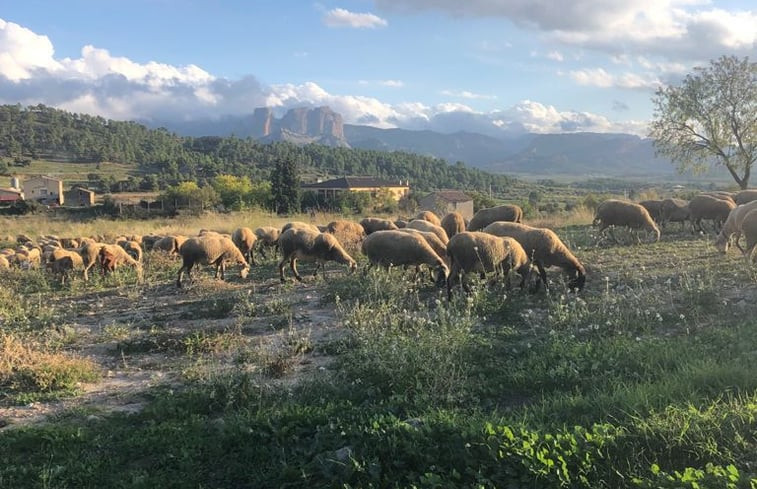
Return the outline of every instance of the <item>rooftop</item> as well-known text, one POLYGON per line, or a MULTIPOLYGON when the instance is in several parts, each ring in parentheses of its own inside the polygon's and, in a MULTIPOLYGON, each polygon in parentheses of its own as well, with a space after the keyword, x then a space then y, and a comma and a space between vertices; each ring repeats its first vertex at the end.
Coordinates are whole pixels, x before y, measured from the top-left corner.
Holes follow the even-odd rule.
POLYGON ((464 202, 472 200, 472 198, 463 192, 458 190, 442 190, 432 193, 436 197, 451 203, 464 202))
POLYGON ((338 189, 361 188, 403 187, 409 187, 409 183, 403 183, 400 181, 390 181, 374 177, 362 176, 346 176, 326 181, 302 185, 302 188, 323 188, 338 189))

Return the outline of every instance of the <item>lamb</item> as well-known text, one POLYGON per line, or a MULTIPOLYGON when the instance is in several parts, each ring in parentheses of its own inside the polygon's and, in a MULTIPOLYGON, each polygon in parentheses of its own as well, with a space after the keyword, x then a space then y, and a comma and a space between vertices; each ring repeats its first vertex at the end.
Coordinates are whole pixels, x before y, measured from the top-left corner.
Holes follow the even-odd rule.
POLYGON ((281 233, 281 229, 271 226, 258 227, 254 232, 257 238, 258 246, 263 257, 266 258, 265 252, 265 248, 274 248, 274 257, 278 250, 278 239, 281 233))
POLYGON ((704 231, 700 222, 704 219, 713 220, 716 232, 720 230, 720 228, 727 218, 732 209, 736 207, 735 203, 706 195, 697 195, 689 203, 690 214, 689 218, 691 222, 693 231, 704 231))
POLYGON ((372 217, 361 219, 360 224, 363 228, 367 236, 374 232, 384 230, 396 230, 400 228, 390 220, 372 217))
POLYGON ((432 223, 424 220, 414 220, 407 224, 407 229, 415 229, 421 231, 431 232, 437 235, 442 242, 446 245, 448 243, 449 239, 446 232, 443 228, 432 223))
POLYGON ((462 215, 458 212, 450 212, 443 218, 441 222, 441 226, 445 231, 447 235, 450 239, 455 235, 462 232, 466 231, 465 221, 462 215))
POLYGON ((424 220, 441 227, 441 222, 438 216, 434 212, 427 210, 425 210, 418 213, 412 220, 424 220))
POLYGON ((142 260, 143 253, 141 245, 137 241, 131 240, 122 240, 116 243, 125 250, 135 261, 141 262, 142 260))
POLYGON ((730 212, 714 243, 715 247, 722 253, 726 253, 731 242, 735 237, 735 243, 740 251, 744 251, 739 244, 739 239, 742 233, 742 228, 744 217, 751 211, 757 208, 757 200, 735 207, 731 212, 730 212))
POLYGON ((257 238, 257 237, 251 229, 247 227, 242 227, 234 230, 231 236, 232 240, 246 258, 251 265, 256 265, 253 252, 257 238))
POLYGON ((210 265, 215 265, 215 278, 219 278, 219 271, 221 279, 225 280, 225 262, 230 261, 243 265, 239 275, 243 279, 247 277, 249 272, 249 265, 244 256, 239 250, 232 240, 224 237, 210 236, 206 237, 188 238, 178 250, 183 262, 179 270, 177 280, 177 287, 181 288, 183 275, 186 270, 187 276, 191 281, 191 270, 195 264, 210 265))
MULTIPOLYGON (((575 290, 579 291, 583 289, 586 279, 585 268, 552 230, 545 228, 536 228, 518 223, 504 222, 495 222, 485 228, 484 232, 498 236, 510 236, 518 241, 539 271, 541 281, 548 290, 548 284, 545 269, 555 265, 568 274, 569 278, 568 286, 571 291, 575 290)), ((537 290, 540 283, 537 282, 537 290)))
POLYGON ((662 200, 655 199, 640 201, 639 204, 646 209, 649 214, 656 223, 660 223, 662 215, 662 200))
MULTIPOLYGON (((660 240, 660 231, 647 210, 642 206, 638 204, 613 199, 609 199, 601 203, 596 211, 593 223, 594 226, 600 225, 599 233, 601 234, 604 230, 611 226, 624 226, 634 229, 641 229, 653 232, 656 236, 655 242, 660 240)), ((611 236, 617 241, 612 233, 612 229, 610 229, 611 236)), ((638 242, 640 242, 638 234, 636 236, 638 242)))
POLYGON ((416 233, 393 230, 372 232, 362 243, 362 252, 369 258, 369 263, 364 270, 365 274, 373 265, 379 265, 387 268, 391 266, 412 266, 427 265, 438 270, 438 277, 437 282, 440 286, 449 274, 449 268, 442 257, 437 254, 423 237, 416 233))
POLYGON ((459 276, 463 288, 468 294, 471 290, 465 282, 465 274, 471 272, 479 272, 483 275, 493 272, 497 275, 503 275, 507 280, 510 270, 515 269, 522 277, 520 287, 524 286, 530 273, 531 266, 527 254, 517 240, 510 237, 499 237, 483 232, 464 232, 454 235, 448 244, 447 251, 451 264, 451 271, 447 279, 448 300, 451 300, 453 281, 459 276))
POLYGON ((48 259, 46 267, 55 275, 59 276, 61 281, 61 285, 64 285, 66 280, 74 270, 79 270, 83 269, 83 261, 81 255, 75 251, 63 249, 57 249, 52 252, 48 259))
POLYGON ((280 234, 279 243, 283 257, 278 266, 281 281, 285 282, 284 267, 287 260, 296 279, 301 282, 302 278, 297 271, 296 264, 297 259, 316 262, 316 268, 313 275, 317 275, 318 269, 323 267, 323 275, 325 279, 325 272, 324 261, 335 261, 342 264, 347 264, 352 272, 356 269, 356 262, 343 248, 336 237, 328 233, 315 232, 305 229, 290 229, 280 234))
POLYGON ((674 198, 667 198, 662 200, 661 209, 661 223, 663 227, 669 222, 680 222, 683 230, 683 224, 689 219, 690 213, 689 204, 686 200, 674 198))
POLYGON ((737 192, 733 197, 736 204, 741 205, 753 201, 757 200, 757 189, 748 189, 737 192))
POLYGON ((469 231, 479 231, 494 222, 501 221, 507 221, 519 223, 522 222, 523 212, 519 206, 515 205, 502 205, 496 207, 481 209, 477 212, 470 221, 466 229, 469 231))
POLYGON ((121 247, 117 245, 106 244, 101 246, 99 252, 99 257, 103 275, 114 272, 118 266, 126 264, 136 268, 138 278, 141 282, 142 276, 142 268, 141 263, 136 260, 121 247))
POLYGON ((744 234, 746 241, 746 247, 744 251, 748 266, 751 266, 754 260, 754 256, 757 251, 757 210, 752 210, 746 214, 742 222, 742 233, 744 234))

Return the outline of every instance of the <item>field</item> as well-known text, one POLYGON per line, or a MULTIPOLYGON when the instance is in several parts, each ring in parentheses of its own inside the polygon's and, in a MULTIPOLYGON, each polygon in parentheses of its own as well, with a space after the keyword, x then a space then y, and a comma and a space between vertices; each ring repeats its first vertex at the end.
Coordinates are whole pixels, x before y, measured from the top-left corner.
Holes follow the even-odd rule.
MULTIPOLYGON (((686 487, 757 488, 757 268, 748 268, 739 253, 718 254, 708 237, 666 227, 661 242, 640 244, 621 233, 622 245, 594 235, 589 213, 576 213, 569 218, 540 220, 552 226, 587 268, 587 286, 580 294, 568 294, 559 270, 549 270, 552 290, 533 294, 479 281, 467 298, 458 289, 449 303, 444 290, 401 270, 349 274, 337 264, 328 265, 327 278, 306 276, 306 283, 279 283, 274 257, 265 258, 244 281, 229 270, 225 282, 214 280, 209 269, 196 270, 193 284, 181 290, 174 285, 179 262, 163 255, 147 254, 143 284, 131 269, 62 286, 39 270, 9 270, 0 280, 0 488, 170 487, 686 487)), ((282 223, 282 219, 260 214, 225 214, 167 220, 64 222, 37 217, 0 220, 4 233, 76 235, 196 231, 282 223)))
POLYGON ((62 160, 53 160, 33 159, 28 167, 12 167, 13 170, 28 177, 39 175, 50 176, 54 178, 59 178, 64 180, 64 186, 68 188, 74 183, 87 183, 89 174, 95 173, 104 178, 113 177, 117 180, 124 180, 131 175, 137 176, 139 172, 134 166, 120 163, 110 162, 94 163, 96 162, 82 162, 62 160))

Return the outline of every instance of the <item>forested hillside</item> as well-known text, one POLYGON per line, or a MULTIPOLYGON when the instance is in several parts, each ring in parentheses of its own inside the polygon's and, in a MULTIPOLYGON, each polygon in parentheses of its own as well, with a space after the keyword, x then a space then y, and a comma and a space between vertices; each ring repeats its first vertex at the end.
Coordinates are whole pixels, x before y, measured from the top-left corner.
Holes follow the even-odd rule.
POLYGON ((318 145, 298 146, 283 142, 263 144, 251 138, 223 137, 182 137, 163 129, 150 129, 134 122, 108 120, 98 116, 71 113, 42 105, 23 107, 19 105, 2 105, 0 109, 0 156, 10 162, 31 159, 91 162, 115 162, 133 165, 136 173, 155 175, 161 186, 187 180, 203 181, 218 174, 246 175, 255 178, 266 178, 277 160, 295 160, 305 174, 336 175, 370 175, 391 179, 409 179, 414 188, 421 190, 440 188, 489 189, 502 192, 512 180, 507 177, 469 168, 459 162, 451 166, 444 160, 407 153, 329 147, 318 145))

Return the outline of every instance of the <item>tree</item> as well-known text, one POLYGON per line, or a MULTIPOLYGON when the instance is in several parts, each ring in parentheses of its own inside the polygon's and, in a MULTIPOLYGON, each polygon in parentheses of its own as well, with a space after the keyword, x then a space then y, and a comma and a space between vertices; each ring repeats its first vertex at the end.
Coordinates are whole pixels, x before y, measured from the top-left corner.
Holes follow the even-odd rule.
POLYGON ((749 62, 748 58, 740 59, 734 56, 723 56, 706 67, 697 67, 692 74, 687 75, 679 86, 659 87, 653 99, 655 114, 649 134, 653 139, 657 153, 670 158, 681 173, 690 168, 695 172, 700 172, 713 164, 723 165, 742 189, 748 187, 752 166, 757 159, 757 63, 749 62))
POLYGON ((277 160, 270 176, 273 205, 274 210, 279 214, 289 214, 299 211, 301 198, 299 177, 297 163, 293 159, 288 158, 277 160))

